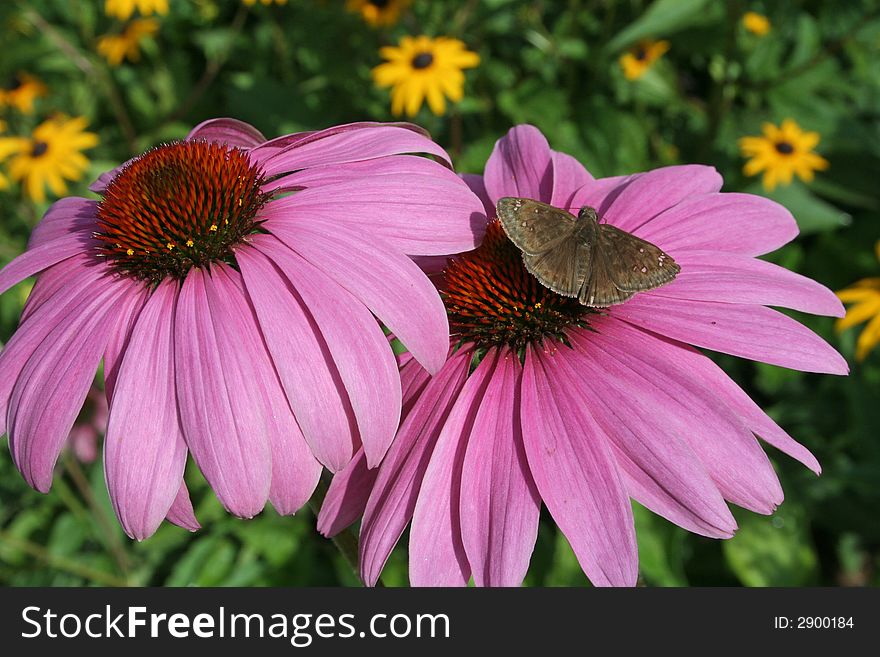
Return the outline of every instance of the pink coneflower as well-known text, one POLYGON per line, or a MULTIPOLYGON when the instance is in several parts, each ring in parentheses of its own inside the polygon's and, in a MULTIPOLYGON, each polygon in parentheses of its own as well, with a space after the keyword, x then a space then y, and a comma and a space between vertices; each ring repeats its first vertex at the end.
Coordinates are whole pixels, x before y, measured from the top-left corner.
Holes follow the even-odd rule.
POLYGON ((402 365, 403 387, 420 388, 377 475, 367 469, 362 456, 335 477, 318 528, 331 535, 363 513, 360 535, 360 574, 369 585, 375 583, 391 551, 409 522, 410 581, 415 585, 465 585, 472 576, 477 586, 518 586, 525 576, 536 539, 542 501, 570 543, 586 575, 596 585, 634 585, 637 577, 637 554, 630 497, 685 529, 710 537, 730 538, 737 526, 724 500, 767 515, 783 500, 781 487, 756 435, 819 473, 817 460, 773 422, 724 372, 692 345, 804 371, 846 374, 847 364, 828 344, 797 322, 763 304, 787 307, 816 314, 842 315, 842 307, 830 291, 811 280, 754 257, 782 246, 797 234, 796 223, 785 208, 760 196, 719 192, 723 181, 712 167, 674 166, 632 176, 594 180, 572 157, 550 150, 544 137, 532 126, 519 126, 497 143, 483 177, 467 177, 493 218, 495 201, 504 196, 533 198, 575 212, 582 206, 594 207, 602 220, 653 242, 682 266, 674 282, 607 309, 591 309, 548 290, 526 271, 519 252, 492 219, 481 247, 450 260, 440 282, 452 328, 451 358, 431 380, 414 359, 402 365))
POLYGON ((33 233, 28 250, 0 272, 0 293, 27 276, 41 272, 23 313, 20 326, 0 357, 0 411, 15 463, 31 486, 48 491, 57 457, 103 358, 110 411, 104 454, 108 490, 125 532, 139 539, 151 535, 165 516, 188 527, 197 526, 181 479, 189 452, 226 508, 237 516, 252 517, 270 500, 279 513, 294 513, 311 496, 323 464, 335 472, 346 465, 361 445, 371 466, 381 461, 398 425, 402 393, 395 359, 376 316, 399 337, 430 372, 439 370, 448 352, 448 322, 436 288, 408 256, 450 253, 473 247, 482 229, 472 220, 483 211, 478 198, 444 164, 406 153, 425 153, 448 163, 447 154, 416 128, 407 125, 355 124, 266 140, 255 128, 231 119, 203 122, 184 141, 159 146, 100 178, 93 187, 102 199, 67 198, 53 205, 33 233))

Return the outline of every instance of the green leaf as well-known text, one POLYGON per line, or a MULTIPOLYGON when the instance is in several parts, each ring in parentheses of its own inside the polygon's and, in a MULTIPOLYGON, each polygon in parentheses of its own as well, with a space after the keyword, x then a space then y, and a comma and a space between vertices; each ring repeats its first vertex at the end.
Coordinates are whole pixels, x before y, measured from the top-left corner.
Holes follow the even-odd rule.
POLYGON ((677 31, 699 24, 706 24, 718 20, 723 9, 722 5, 708 0, 655 0, 642 16, 619 32, 608 44, 607 49, 613 52, 626 47, 641 39, 649 37, 667 36, 677 31))
POLYGON ((791 502, 787 502, 770 518, 746 512, 737 514, 739 529, 735 537, 723 542, 723 550, 727 563, 741 582, 747 586, 804 586, 814 581, 818 570, 816 552, 807 532, 803 511, 791 502))
POLYGON ((638 546, 640 574, 648 584, 658 586, 687 586, 688 582, 684 572, 683 560, 686 532, 637 503, 633 503, 633 508, 638 546))
POLYGON ((781 186, 770 192, 763 191, 758 184, 753 185, 746 189, 747 192, 764 195, 788 208, 794 216, 802 234, 806 234, 833 230, 849 224, 852 216, 816 196, 812 191, 799 181, 794 181, 791 185, 781 186))

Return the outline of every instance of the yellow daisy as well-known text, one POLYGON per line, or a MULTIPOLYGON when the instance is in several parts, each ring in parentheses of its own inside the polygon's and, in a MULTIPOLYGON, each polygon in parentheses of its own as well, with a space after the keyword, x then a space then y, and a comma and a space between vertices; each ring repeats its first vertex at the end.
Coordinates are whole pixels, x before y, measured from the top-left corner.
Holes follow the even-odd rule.
POLYGON ((771 23, 767 17, 758 13, 749 11, 745 13, 742 18, 742 24, 747 31, 759 36, 765 36, 771 29, 771 23))
POLYGON ((790 184, 795 173, 805 182, 810 182, 814 177, 814 171, 828 169, 829 162, 811 150, 819 143, 820 137, 817 132, 803 132, 795 121, 786 118, 779 127, 765 122, 762 127, 763 136, 750 136, 739 139, 739 147, 743 157, 750 158, 743 168, 744 175, 753 176, 763 171, 763 184, 765 189, 772 190, 780 183, 786 185, 790 184))
POLYGON ((662 40, 657 41, 648 39, 640 41, 638 44, 622 55, 619 59, 619 63, 624 73, 625 77, 629 80, 636 80, 643 76, 660 57, 669 50, 670 45, 668 41, 662 40))
POLYGON ((134 62, 140 59, 140 44, 142 40, 157 33, 159 28, 159 23, 152 19, 137 19, 130 22, 120 34, 110 35, 104 35, 98 39, 97 50, 107 61, 110 66, 118 66, 126 58, 134 62))
POLYGON ((347 0, 346 7, 349 11, 359 13, 364 20, 373 27, 394 25, 399 19, 401 12, 411 4, 411 0, 347 0))
MULTIPOLYGON (((837 320, 835 327, 837 331, 842 331, 866 321, 868 322, 857 339, 856 358, 861 361, 880 343, 880 277, 871 277, 859 281, 850 287, 836 293, 842 302, 855 304, 848 308, 845 317, 837 320)), ((880 240, 875 245, 876 256, 880 262, 880 240)))
POLYGON ((28 114, 33 112, 35 99, 46 95, 47 89, 45 85, 36 78, 26 73, 18 73, 2 87, 0 87, 0 107, 15 107, 18 111, 28 114))
POLYGON ((71 118, 59 116, 43 122, 34 130, 31 137, 0 137, 0 162, 9 158, 9 175, 13 180, 22 184, 25 194, 34 201, 41 202, 45 200, 45 186, 49 187, 54 195, 61 196, 68 190, 64 180, 75 181, 81 178, 90 163, 81 151, 95 146, 98 142, 98 135, 84 130, 87 124, 85 117, 71 118))
POLYGON ((392 87, 392 114, 399 115, 403 113, 413 116, 417 113, 426 98, 430 110, 437 115, 444 114, 446 105, 445 97, 456 103, 463 97, 464 76, 462 69, 476 67, 481 60, 477 54, 467 50, 464 43, 454 38, 442 37, 432 38, 425 36, 413 37, 405 36, 400 41, 398 47, 388 46, 380 49, 380 55, 388 61, 374 68, 372 72, 374 81, 378 87, 392 87))
MULTIPOLYGON (((279 5, 286 5, 288 0, 259 0, 261 4, 265 6, 269 6, 274 2, 279 5)), ((250 6, 254 6, 258 0, 242 0, 245 5, 250 6)))
POLYGON ((166 15, 169 10, 169 5, 168 0, 105 0, 105 14, 123 20, 127 20, 133 13, 136 9, 143 16, 148 16, 154 13, 161 15, 166 15))

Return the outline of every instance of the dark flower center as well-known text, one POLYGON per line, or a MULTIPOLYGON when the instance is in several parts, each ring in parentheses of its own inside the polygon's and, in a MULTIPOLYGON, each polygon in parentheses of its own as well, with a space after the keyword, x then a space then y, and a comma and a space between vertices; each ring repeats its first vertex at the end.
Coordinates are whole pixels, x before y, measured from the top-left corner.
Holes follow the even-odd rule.
POLYGON ((450 260, 445 272, 444 288, 441 292, 447 309, 451 333, 466 341, 471 341, 482 347, 506 345, 518 350, 527 345, 541 343, 546 337, 565 342, 564 330, 570 326, 585 326, 585 317, 593 311, 579 303, 577 299, 562 296, 541 285, 525 268, 521 253, 506 236, 499 222, 495 220, 489 224, 485 239, 479 248, 450 260))
POLYGON ((412 64, 413 68, 418 69, 423 69, 429 67, 433 63, 434 57, 432 53, 422 52, 415 56, 412 60, 412 64))
POLYGON ((387 7, 389 3, 389 0, 369 0, 369 4, 370 4, 379 9, 383 9, 387 7))
POLYGON ((786 155, 792 154, 794 151, 793 145, 788 142, 783 141, 775 143, 775 148, 778 153, 786 155))
POLYGON ((647 51, 644 46, 638 46, 633 53, 635 58, 640 61, 644 61, 647 57, 647 51))
POLYGON ((42 141, 34 141, 31 151, 31 157, 35 158, 40 157, 47 152, 49 147, 47 143, 42 141))
POLYGON ((17 74, 12 76, 4 87, 6 91, 14 91, 18 89, 24 85, 25 81, 20 75, 17 74))
POLYGON ((256 213, 269 198, 261 192, 262 173, 241 150, 213 143, 188 141, 163 145, 149 151, 126 166, 109 184, 99 205, 97 216, 99 229, 95 236, 101 243, 100 254, 111 259, 120 272, 155 283, 170 276, 182 279, 192 267, 202 267, 216 261, 233 262, 233 247, 256 230, 256 213))

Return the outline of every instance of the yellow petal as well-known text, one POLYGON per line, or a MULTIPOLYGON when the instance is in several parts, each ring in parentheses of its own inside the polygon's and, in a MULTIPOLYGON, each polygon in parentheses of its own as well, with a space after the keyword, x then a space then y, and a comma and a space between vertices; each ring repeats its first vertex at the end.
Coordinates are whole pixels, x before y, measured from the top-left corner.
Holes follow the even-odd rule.
POLYGON ((880 314, 880 296, 853 306, 847 310, 845 317, 838 319, 835 324, 836 330, 842 331, 868 320, 876 315, 880 314))
POLYGON ((857 341, 856 358, 863 361, 868 354, 880 341, 880 315, 876 315, 868 324, 859 336, 857 341))

